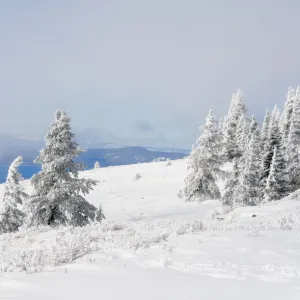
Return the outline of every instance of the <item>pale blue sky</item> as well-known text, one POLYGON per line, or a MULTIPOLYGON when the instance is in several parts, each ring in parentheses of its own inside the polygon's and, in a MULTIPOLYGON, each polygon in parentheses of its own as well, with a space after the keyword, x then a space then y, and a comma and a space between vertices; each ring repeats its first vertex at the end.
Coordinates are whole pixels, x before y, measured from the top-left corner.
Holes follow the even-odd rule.
POLYGON ((69 112, 77 129, 97 128, 137 143, 166 146, 189 147, 198 134, 198 128, 210 107, 219 116, 225 113, 232 94, 237 88, 242 88, 250 112, 261 115, 264 110, 276 103, 282 105, 288 87, 300 84, 299 1, 244 0, 153 0, 149 1, 129 0, 94 1, 88 0, 18 1, 0 1, 0 65, 1 103, 0 133, 40 135, 51 122, 53 111, 58 108, 64 108, 69 112))

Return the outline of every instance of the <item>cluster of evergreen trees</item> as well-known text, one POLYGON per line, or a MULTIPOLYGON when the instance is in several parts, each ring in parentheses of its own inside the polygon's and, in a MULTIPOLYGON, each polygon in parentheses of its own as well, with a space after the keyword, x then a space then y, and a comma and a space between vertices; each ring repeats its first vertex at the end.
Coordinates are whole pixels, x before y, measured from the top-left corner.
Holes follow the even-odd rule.
POLYGON ((40 151, 40 155, 36 158, 35 162, 41 164, 42 170, 31 178, 31 183, 34 189, 32 195, 27 195, 24 191, 20 182, 22 179, 18 171, 18 167, 22 162, 22 157, 18 157, 10 166, 5 186, 4 196, 0 204, 0 233, 3 233, 15 231, 24 224, 28 226, 51 225, 49 226, 62 225, 83 226, 92 221, 100 222, 104 217, 101 207, 97 208, 86 201, 83 196, 88 193, 97 184, 95 180, 78 178, 78 172, 84 169, 83 164, 76 162, 75 159, 82 151, 73 139, 74 135, 71 131, 69 116, 63 111, 57 111, 52 125, 45 138, 46 143, 46 147, 40 151))
POLYGON ((289 88, 282 114, 276 106, 270 115, 267 110, 261 128, 254 116, 247 118, 246 109, 241 91, 233 94, 228 113, 222 121, 217 121, 210 110, 201 135, 197 140, 189 159, 188 167, 190 172, 185 181, 184 195, 187 201, 201 201, 209 199, 222 199, 223 203, 232 207, 254 205, 261 203, 280 199, 300 187, 300 159, 299 155, 300 135, 300 86, 295 89, 289 88), (222 178, 227 178, 225 191, 222 196, 216 182, 222 178), (224 166, 228 162, 232 167, 232 172, 224 172, 224 166))

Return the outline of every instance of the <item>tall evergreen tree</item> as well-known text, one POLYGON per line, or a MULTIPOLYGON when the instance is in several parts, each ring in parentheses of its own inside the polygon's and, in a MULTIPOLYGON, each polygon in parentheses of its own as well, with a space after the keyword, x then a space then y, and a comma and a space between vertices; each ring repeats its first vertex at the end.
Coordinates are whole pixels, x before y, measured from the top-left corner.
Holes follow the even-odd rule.
POLYGON ((241 157, 244 153, 247 147, 247 145, 249 141, 249 130, 250 130, 249 126, 249 122, 245 115, 241 115, 239 121, 237 125, 237 130, 236 135, 237 139, 238 151, 238 155, 235 157, 241 157))
POLYGON ((295 95, 295 90, 291 88, 289 88, 286 98, 286 100, 283 111, 281 117, 281 122, 280 128, 282 132, 283 138, 283 142, 286 144, 288 140, 289 133, 292 120, 293 110, 294 103, 295 101, 295 97, 299 92, 299 87, 297 87, 297 91, 295 95))
POLYGON ((4 190, 4 195, 2 200, 0 203, 0 233, 10 232, 17 231, 19 227, 23 225, 24 214, 18 207, 18 205, 22 205, 24 200, 27 199, 27 195, 24 190, 20 183, 21 179, 22 179, 21 175, 18 171, 18 167, 22 164, 22 156, 18 156, 12 163, 9 168, 4 190))
POLYGON ((266 182, 265 195, 265 201, 279 200, 288 194, 290 190, 290 184, 288 171, 284 153, 284 147, 282 142, 274 148, 274 153, 272 159, 269 175, 266 182))
POLYGON ((222 118, 220 118, 217 124, 217 127, 218 131, 222 132, 223 130, 224 119, 222 118))
MULTIPOLYGON (((96 208, 85 200, 83 196, 88 193, 96 183, 94 180, 78 178, 78 172, 84 169, 83 164, 76 162, 75 159, 82 151, 73 139, 74 135, 71 131, 69 116, 63 111, 57 111, 55 114, 55 120, 45 138, 46 142, 46 147, 40 153, 35 162, 42 165, 42 171, 32 177, 31 182, 34 189, 34 194, 30 201, 26 204, 26 210, 28 213, 28 225, 65 225, 82 226, 95 219, 96 213, 96 208)), ((103 215, 101 214, 96 221, 101 221, 103 215)))
POLYGON ((289 171, 291 183, 291 189, 294 191, 300 187, 300 159, 299 155, 300 137, 300 88, 297 88, 293 107, 293 111, 289 133, 287 140, 287 155, 288 159, 289 171))
POLYGON ((243 165, 243 170, 241 176, 240 187, 239 192, 240 190, 240 198, 243 205, 257 205, 260 201, 260 184, 261 170, 261 166, 260 151, 261 153, 260 144, 260 135, 259 128, 255 128, 257 129, 252 133, 251 138, 249 144, 247 148, 244 166, 243 165))
POLYGON ((252 134, 257 130, 259 126, 257 121, 254 115, 252 115, 250 126, 250 136, 249 141, 250 141, 252 134))
POLYGON ((268 177, 270 172, 270 168, 274 151, 275 147, 277 147, 279 144, 281 140, 281 133, 279 127, 279 120, 280 114, 278 109, 276 105, 273 110, 271 115, 269 127, 268 136, 265 142, 265 153, 262 154, 264 154, 262 164, 263 162, 263 167, 261 179, 261 183, 262 191, 264 191, 266 183, 266 181, 268 177))
POLYGON ((269 133, 270 123, 270 119, 271 119, 269 114, 268 109, 265 114, 261 130, 261 143, 262 157, 264 157, 267 151, 267 144, 269 133))
POLYGON ((238 204, 239 200, 239 192, 238 187, 239 189, 240 169, 238 163, 238 158, 234 158, 233 163, 233 170, 228 179, 225 186, 225 192, 222 198, 222 203, 227 206, 229 206, 233 208, 239 206, 238 204))
POLYGON ((227 159, 230 160, 241 155, 239 151, 238 143, 237 132, 238 123, 242 115, 244 115, 246 111, 246 107, 243 102, 243 98, 242 94, 239 89, 238 92, 233 95, 231 102, 229 111, 226 120, 224 131, 224 154, 227 159))
POLYGON ((185 195, 187 201, 202 201, 210 199, 220 199, 220 192, 216 182, 216 177, 219 175, 223 175, 223 173, 220 169, 222 162, 221 154, 222 146, 220 136, 216 126, 216 122, 211 110, 210 111, 206 119, 206 123, 204 127, 204 131, 198 139, 189 159, 188 168, 191 171, 185 181, 184 195, 185 195))

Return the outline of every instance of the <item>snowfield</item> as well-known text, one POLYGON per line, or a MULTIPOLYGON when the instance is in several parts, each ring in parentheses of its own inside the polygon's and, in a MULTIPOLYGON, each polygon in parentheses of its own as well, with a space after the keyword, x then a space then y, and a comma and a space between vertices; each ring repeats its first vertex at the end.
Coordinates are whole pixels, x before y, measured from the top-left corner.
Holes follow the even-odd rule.
MULTIPOLYGON (((240 208, 223 216, 218 201, 207 201, 203 203, 186 203, 178 195, 187 174, 186 165, 187 159, 175 161, 169 167, 163 162, 104 168, 83 172, 80 176, 99 180, 98 184, 86 199, 95 205, 102 204, 107 219, 100 225, 96 224, 80 228, 60 228, 55 230, 45 227, 37 229, 24 229, 17 233, 0 235, 0 299, 44 300, 57 299, 115 299, 203 300, 220 299, 224 300, 265 299, 300 299, 300 191, 283 200, 258 207, 240 208), (141 179, 135 179, 138 172, 141 179)), ((28 190, 30 190, 29 182, 24 182, 28 190)), ((3 184, 0 188, 0 197, 3 192, 3 184)))

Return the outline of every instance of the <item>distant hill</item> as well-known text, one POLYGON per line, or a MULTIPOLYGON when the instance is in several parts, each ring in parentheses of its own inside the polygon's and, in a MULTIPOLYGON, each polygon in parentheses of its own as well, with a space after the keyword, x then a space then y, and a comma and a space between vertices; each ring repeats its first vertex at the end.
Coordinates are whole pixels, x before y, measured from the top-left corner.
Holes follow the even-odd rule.
MULTIPOLYGON (((109 166, 133 164, 137 163, 148 162, 160 157, 175 159, 179 159, 187 155, 187 151, 176 149, 162 149, 133 146, 116 146, 112 144, 107 144, 103 143, 99 148, 87 149, 80 157, 80 161, 84 163, 89 168, 93 167, 95 161, 99 161, 102 166, 109 166)), ((19 155, 23 156, 25 166, 26 165, 32 165, 39 152, 44 146, 44 141, 39 141, 24 139, 8 136, 0 135, 0 165, 8 165, 19 155)))
MULTIPOLYGON (((81 162, 89 169, 93 168, 95 161, 99 161, 101 166, 102 167, 134 164, 153 161, 154 159, 163 158, 168 158, 172 160, 182 158, 186 156, 184 153, 168 152, 149 150, 143 147, 122 147, 124 148, 111 149, 107 148, 99 149, 89 149, 82 153, 78 159, 81 162)), ((14 158, 20 155, 24 156, 24 165, 19 168, 20 172, 25 179, 29 179, 40 170, 40 165, 33 164, 33 161, 38 154, 40 149, 26 148, 15 148, 13 147, 6 150, 5 153, 0 154, 0 183, 4 183, 7 175, 8 166, 14 158)))
POLYGON ((41 141, 26 139, 19 138, 7 135, 0 135, 0 164, 5 165, 9 164, 18 156, 23 156, 24 164, 29 164, 29 165, 33 164, 33 160, 38 154, 40 149, 44 148, 44 141, 41 141))
POLYGON ((80 161, 84 162, 90 169, 93 166, 95 161, 99 161, 101 166, 109 166, 124 165, 140 163, 146 162, 150 162, 157 158, 162 157, 172 159, 179 159, 184 157, 187 155, 184 153, 168 152, 149 150, 143 147, 122 147, 124 148, 110 149, 106 148, 102 149, 89 149, 80 156, 80 161))

